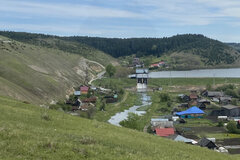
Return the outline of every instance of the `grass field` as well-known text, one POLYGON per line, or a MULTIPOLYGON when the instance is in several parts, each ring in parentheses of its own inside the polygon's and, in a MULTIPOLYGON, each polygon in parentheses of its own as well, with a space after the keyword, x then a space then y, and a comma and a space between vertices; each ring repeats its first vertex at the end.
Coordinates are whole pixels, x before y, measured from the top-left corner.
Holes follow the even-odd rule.
POLYGON ((239 156, 232 156, 219 153, 200 147, 175 142, 155 136, 124 128, 112 126, 108 124, 69 115, 59 111, 49 110, 32 105, 16 101, 8 98, 0 97, 0 108, 1 112, 0 121, 0 159, 56 159, 92 159, 105 160, 120 159, 124 160, 131 159, 167 159, 165 160, 178 159, 191 160, 193 159, 200 160, 204 159, 223 160, 239 159, 239 156))

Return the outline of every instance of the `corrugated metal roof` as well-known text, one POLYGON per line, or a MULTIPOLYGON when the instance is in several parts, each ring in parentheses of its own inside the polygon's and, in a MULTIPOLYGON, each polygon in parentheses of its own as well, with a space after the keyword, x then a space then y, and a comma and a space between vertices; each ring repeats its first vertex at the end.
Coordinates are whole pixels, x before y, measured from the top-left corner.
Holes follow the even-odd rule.
POLYGON ((148 78, 148 74, 137 74, 137 76, 135 77, 140 78, 148 78))

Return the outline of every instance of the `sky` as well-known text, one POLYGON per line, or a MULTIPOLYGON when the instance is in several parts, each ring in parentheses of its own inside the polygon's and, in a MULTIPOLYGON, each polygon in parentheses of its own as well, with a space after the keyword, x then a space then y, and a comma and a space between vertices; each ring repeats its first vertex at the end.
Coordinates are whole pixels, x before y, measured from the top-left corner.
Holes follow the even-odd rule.
POLYGON ((0 30, 29 32, 36 33, 40 33, 63 36, 86 36, 109 37, 129 38, 132 37, 168 37, 179 34, 186 34, 191 33, 198 34, 202 34, 210 38, 216 39, 225 42, 236 42, 240 43, 240 0, 0 0, 0 30))

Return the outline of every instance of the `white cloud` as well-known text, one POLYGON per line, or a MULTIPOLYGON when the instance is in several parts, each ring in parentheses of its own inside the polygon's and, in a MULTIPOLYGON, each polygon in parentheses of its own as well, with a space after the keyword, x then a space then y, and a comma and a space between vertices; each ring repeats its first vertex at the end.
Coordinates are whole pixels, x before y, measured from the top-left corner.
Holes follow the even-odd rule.
POLYGON ((87 17, 106 18, 135 18, 144 17, 144 15, 120 9, 117 9, 102 7, 87 5, 80 5, 64 3, 58 3, 54 4, 50 3, 41 3, 22 1, 10 1, 0 0, 1 5, 0 6, 0 11, 5 12, 9 12, 22 13, 27 14, 44 16, 51 17, 57 17, 61 18, 65 17, 69 18, 74 17, 74 18, 78 17, 89 18, 87 17))

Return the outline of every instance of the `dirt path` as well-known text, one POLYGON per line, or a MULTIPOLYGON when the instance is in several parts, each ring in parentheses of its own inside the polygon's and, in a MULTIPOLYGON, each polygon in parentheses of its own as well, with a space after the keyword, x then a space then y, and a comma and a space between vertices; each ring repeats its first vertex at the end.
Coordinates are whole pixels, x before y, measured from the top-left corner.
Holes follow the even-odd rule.
POLYGON ((147 133, 147 130, 150 124, 149 124, 145 125, 145 126, 143 130, 144 133, 147 133))
POLYGON ((101 79, 106 72, 107 71, 103 71, 101 72, 91 79, 88 83, 90 86, 92 83, 92 82, 98 79, 101 79))
POLYGON ((127 98, 129 94, 129 92, 126 92, 126 93, 121 101, 115 104, 114 106, 117 106, 126 101, 127 98))

